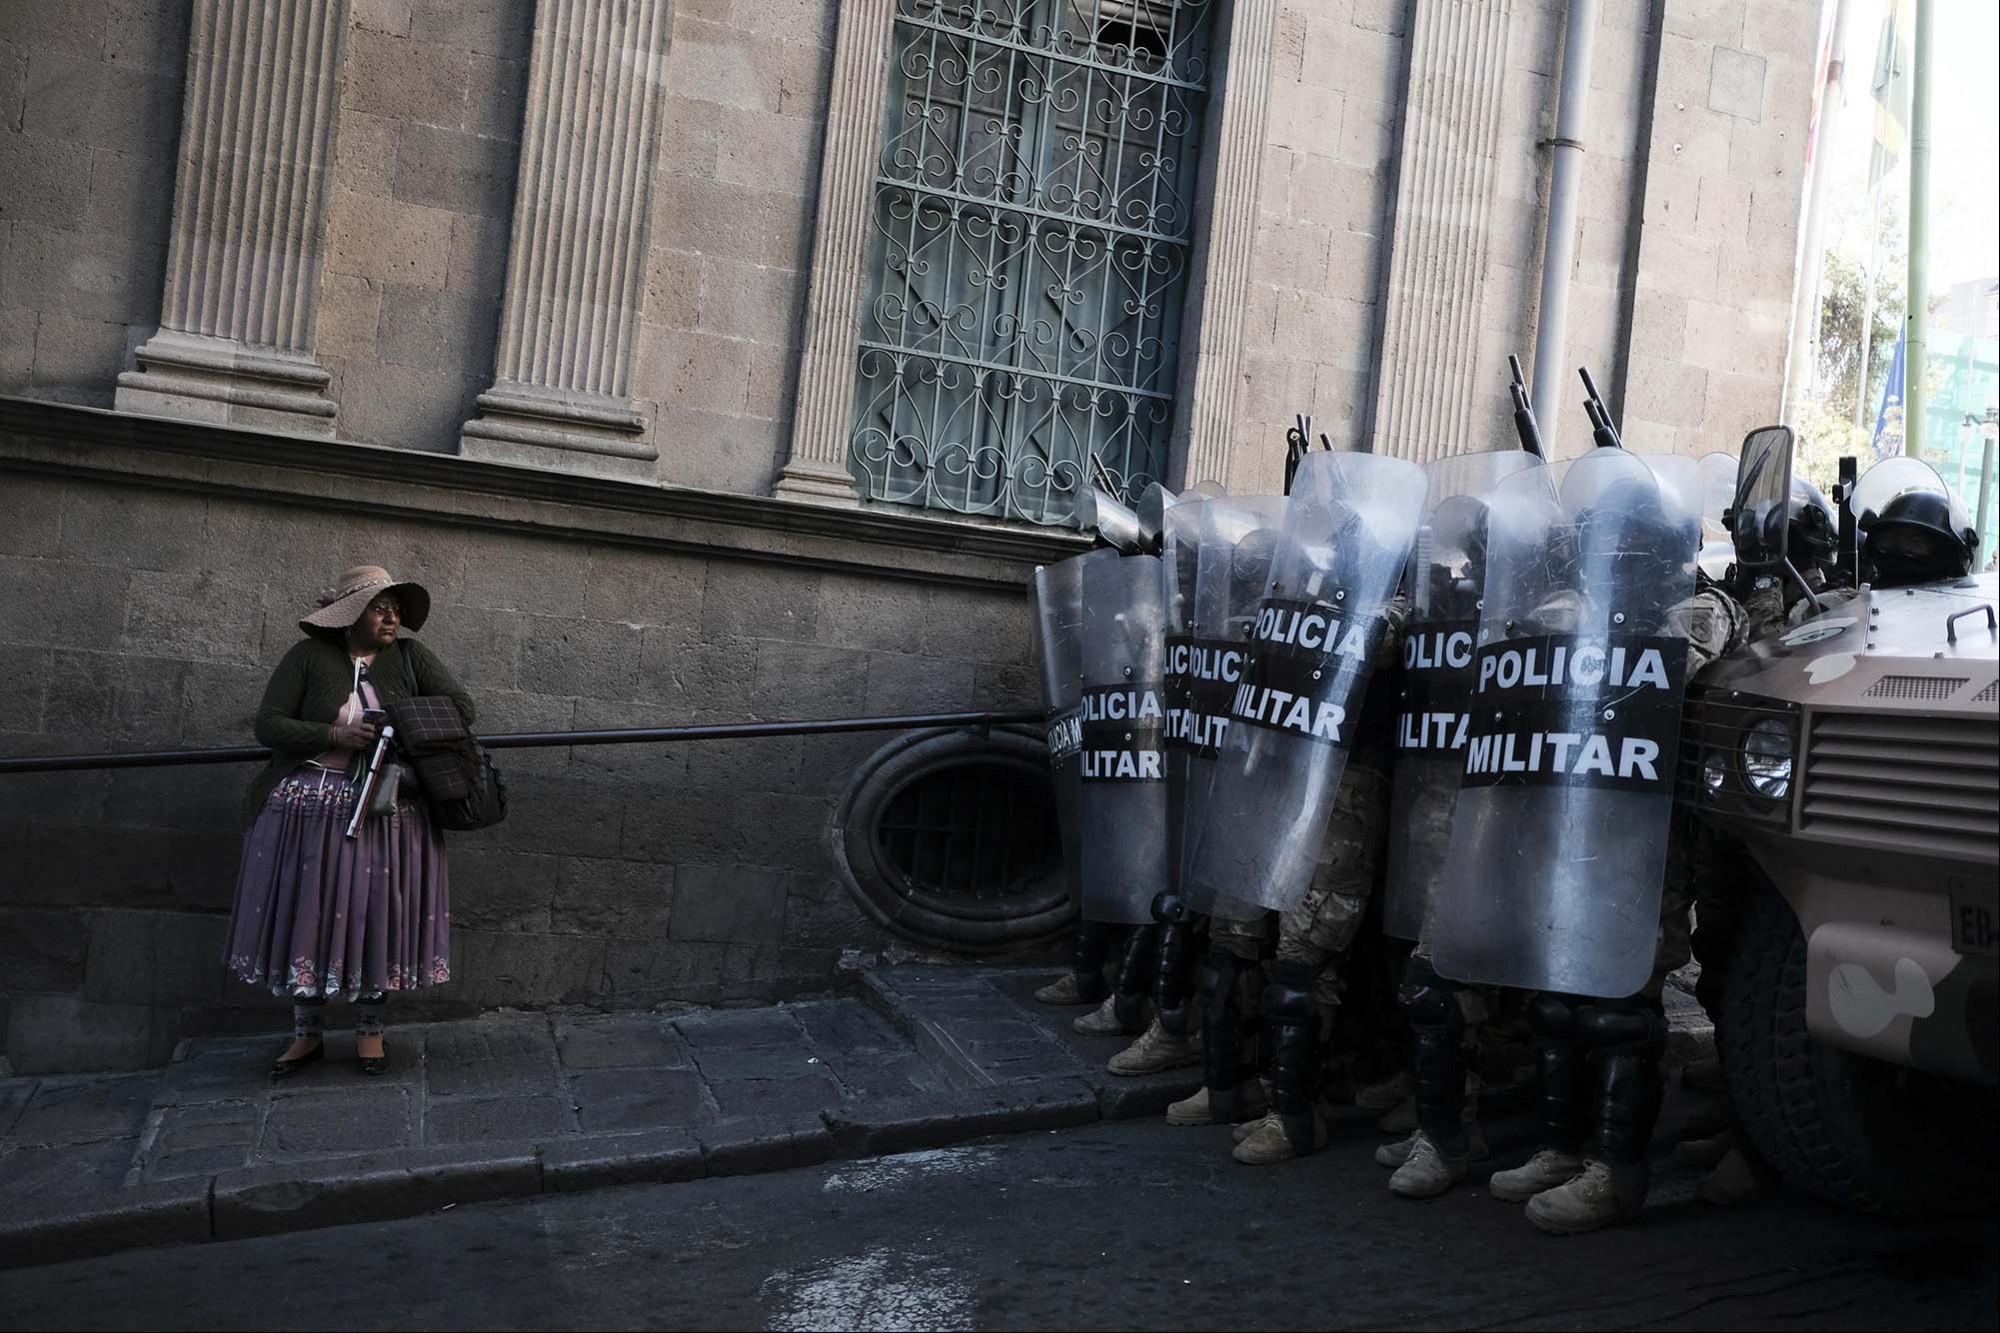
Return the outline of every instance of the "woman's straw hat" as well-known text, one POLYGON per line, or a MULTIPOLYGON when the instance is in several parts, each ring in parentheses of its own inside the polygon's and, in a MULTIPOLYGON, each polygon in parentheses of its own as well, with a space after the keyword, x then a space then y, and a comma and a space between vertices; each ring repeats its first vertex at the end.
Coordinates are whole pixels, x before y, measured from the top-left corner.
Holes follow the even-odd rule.
POLYGON ((364 565, 347 570, 334 587, 320 595, 317 609, 298 622, 303 631, 346 630, 358 621, 374 598, 386 591, 397 593, 401 607, 401 623, 411 631, 420 630, 427 619, 431 603, 429 592, 419 583, 397 580, 381 566, 364 565))

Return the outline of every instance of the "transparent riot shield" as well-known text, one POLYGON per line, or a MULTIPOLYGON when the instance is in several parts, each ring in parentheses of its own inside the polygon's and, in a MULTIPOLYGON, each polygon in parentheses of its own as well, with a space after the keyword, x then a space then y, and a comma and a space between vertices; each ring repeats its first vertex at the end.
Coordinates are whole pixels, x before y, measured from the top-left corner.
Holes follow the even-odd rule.
POLYGON ((1270 909, 1287 910, 1303 897, 1317 868, 1337 786, 1360 723, 1359 708, 1386 632, 1384 613, 1407 561, 1427 486, 1421 469, 1406 461, 1366 453, 1314 453, 1301 463, 1288 499, 1269 580, 1253 622, 1242 677, 1232 692, 1229 719, 1187 877, 1192 890, 1211 899, 1233 897, 1270 909))
MULTIPOLYGON (((1177 721, 1169 752, 1177 752, 1186 769, 1182 827, 1191 831, 1203 826, 1234 687, 1241 679, 1251 625, 1269 579, 1285 503, 1282 496, 1250 496, 1210 502, 1201 508, 1198 569, 1189 633, 1183 645, 1170 649, 1170 669, 1180 653, 1186 679, 1186 715, 1177 721)), ((1265 910, 1255 904, 1222 896, 1188 883, 1187 869, 1195 848, 1192 833, 1182 838, 1180 864, 1175 867, 1176 883, 1192 911, 1238 920, 1252 919, 1265 910)))
POLYGON ((1152 899, 1166 884, 1165 664, 1165 615, 1161 561, 1156 556, 1128 556, 1085 563, 1082 582, 1083 632, 1079 741, 1082 908, 1085 919, 1120 924, 1150 923, 1152 899))
POLYGON ((1486 562, 1488 502, 1498 484, 1516 474, 1533 470, 1554 496, 1545 463, 1522 450, 1506 450, 1454 456, 1425 464, 1428 491, 1409 566, 1408 589, 1413 609, 1401 652, 1400 703, 1392 781, 1383 928, 1392 938, 1422 940, 1435 882, 1448 846, 1452 811, 1461 775, 1486 562))
POLYGON ((1738 459, 1721 450, 1702 455, 1697 464, 1702 492, 1702 545, 1698 563, 1701 571, 1716 581, 1722 580, 1734 558, 1734 547, 1725 517, 1734 498, 1738 468, 1738 459))
POLYGON ((1196 713, 1194 693, 1193 621, 1201 546, 1202 517, 1209 501, 1185 496, 1165 508, 1161 516, 1163 598, 1166 649, 1164 691, 1167 712, 1166 743, 1168 851, 1166 887, 1179 889, 1186 797, 1196 713))
POLYGON ((1687 654, 1682 609, 1693 591, 1700 536, 1700 489, 1695 461, 1600 448, 1572 464, 1554 501, 1531 473, 1509 478, 1495 490, 1489 512, 1487 577, 1464 766, 1444 867, 1436 882, 1431 956, 1439 973, 1466 982, 1607 997, 1635 994, 1649 979, 1656 946, 1687 654))
POLYGON ((1046 715, 1047 744, 1059 829, 1072 905, 1081 906, 1080 769, 1080 724, 1083 618, 1083 570, 1087 563, 1117 560, 1115 552, 1100 550, 1037 569, 1029 588, 1036 626, 1035 646, 1046 715))

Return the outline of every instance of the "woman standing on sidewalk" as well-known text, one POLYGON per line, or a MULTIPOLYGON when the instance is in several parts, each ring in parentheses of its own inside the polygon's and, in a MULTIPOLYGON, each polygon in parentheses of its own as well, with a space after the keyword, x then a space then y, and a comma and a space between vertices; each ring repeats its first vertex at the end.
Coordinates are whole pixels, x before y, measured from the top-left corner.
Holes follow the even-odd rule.
POLYGON ((449 696, 469 725, 475 713, 472 700, 436 655, 399 629, 419 630, 428 618, 431 597, 420 584, 397 581, 379 565, 351 568, 299 624, 306 637, 287 652, 270 679, 257 714, 255 738, 275 753, 248 793, 245 812, 250 818, 230 925, 228 965, 238 978, 294 1000, 294 1040, 270 1071, 278 1080, 323 1057, 323 1008, 328 999, 348 997, 356 1004, 357 1051, 363 1073, 380 1074, 388 1069, 382 1014, 388 992, 445 982, 449 977, 449 898, 445 847, 417 792, 402 791, 388 813, 365 816, 354 839, 346 836, 358 791, 348 773, 376 741, 375 712, 392 702, 423 695, 449 696))

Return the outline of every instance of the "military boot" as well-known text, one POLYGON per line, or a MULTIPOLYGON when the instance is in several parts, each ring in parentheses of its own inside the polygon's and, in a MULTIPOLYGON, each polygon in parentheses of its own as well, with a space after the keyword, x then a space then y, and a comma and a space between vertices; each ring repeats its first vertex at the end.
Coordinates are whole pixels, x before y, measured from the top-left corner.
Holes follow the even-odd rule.
POLYGON ((1138 1030, 1137 1028, 1127 1029, 1118 1012, 1118 997, 1114 995, 1105 998, 1096 1008, 1072 1021, 1073 1030, 1082 1035, 1091 1036, 1115 1036, 1138 1030))
POLYGON ((1545 1148, 1537 1151, 1522 1167, 1494 1173, 1489 1179, 1489 1191, 1495 1198, 1509 1202, 1525 1202, 1545 1192, 1565 1185, 1580 1175, 1585 1169, 1585 1161, 1578 1154, 1557 1148, 1545 1148))
POLYGON ((1596 1054, 1598 1146, 1586 1160, 1584 1172, 1566 1184, 1529 1200, 1527 1215, 1538 1228, 1556 1234, 1577 1234, 1636 1217, 1643 1208, 1650 1180, 1645 1155, 1660 1106, 1662 1083, 1659 1061, 1665 1049, 1666 1023, 1656 1002, 1641 998, 1625 1000, 1597 1000, 1575 1008, 1578 1034, 1596 1054))
POLYGON ((1210 951, 1198 975, 1200 998, 1198 1013, 1204 1088, 1169 1109, 1169 1124, 1182 1125, 1230 1124, 1263 1116, 1269 1105, 1268 1091, 1256 1078, 1255 1004, 1263 989, 1260 969, 1254 961, 1236 956, 1225 945, 1212 941, 1210 951))
POLYGON ((1114 928, 1104 923, 1080 921, 1073 936, 1071 969, 1068 975, 1040 988, 1034 994, 1037 1001, 1054 1005, 1097 1005, 1111 990, 1103 972, 1113 944, 1114 928))
POLYGON ((1440 1196, 1466 1175, 1473 1159, 1471 1150, 1459 1155, 1448 1155, 1420 1129, 1411 1136, 1411 1149, 1406 1159, 1391 1176, 1389 1187, 1393 1193, 1406 1198, 1430 1198, 1440 1196))
POLYGON ((1052 1005, 1072 1006, 1094 1003, 1081 992, 1074 973, 1066 973, 1055 981, 1039 988, 1034 993, 1034 998, 1039 1002, 1052 1005))
MULTIPOLYGON (((1374 1155, 1378 1164, 1390 1168, 1400 1168, 1409 1158, 1423 1132, 1419 1129, 1404 1138, 1378 1147, 1374 1155)), ((1489 1156, 1490 1148, 1476 1117, 1476 1107, 1469 1103, 1463 1117, 1463 1129, 1470 1161, 1477 1161, 1489 1156)))
MULTIPOLYGON (((1188 1097, 1171 1104, 1167 1112, 1167 1124, 1177 1127, 1196 1127, 1221 1123, 1212 1108, 1208 1089, 1204 1086, 1188 1097)), ((1235 1090, 1234 1114, 1254 1123, 1261 1121, 1268 1110, 1268 1098, 1260 1082, 1252 1079, 1235 1090)))
POLYGON ((1157 1073, 1201 1063, 1201 1048, 1197 1037, 1171 1035, 1157 1018, 1133 1044, 1110 1059, 1106 1067, 1111 1074, 1122 1076, 1138 1076, 1157 1073))
POLYGON ((1270 1111, 1272 1088, 1268 1079, 1260 1078, 1255 1083, 1258 1093, 1253 1099, 1257 1109, 1233 1127, 1232 1132, 1232 1141, 1239 1144, 1249 1137, 1270 1111))
MULTIPOLYGON (((1297 1130, 1296 1117, 1282 1115, 1274 1111, 1249 1126, 1249 1131, 1232 1149, 1232 1156, 1237 1162, 1249 1165, 1277 1164, 1290 1161, 1301 1155, 1295 1136, 1297 1130)), ((1323 1150, 1329 1141, 1329 1129, 1324 1115, 1315 1104, 1310 1110, 1311 1130, 1311 1151, 1323 1150)))
POLYGON ((1413 1095, 1415 1088, 1414 1076, 1407 1070, 1398 1073, 1385 1080, 1363 1087, 1356 1092, 1352 1103, 1357 1107, 1366 1110, 1385 1112, 1396 1108, 1413 1095))
POLYGON ((1582 1172, 1564 1184, 1537 1194, 1528 1201, 1526 1212, 1530 1221, 1545 1232, 1563 1235, 1582 1233, 1631 1219, 1642 1211, 1649 1187, 1649 1174, 1645 1161, 1617 1162, 1593 1156, 1585 1161, 1582 1172))
POLYGON ((1313 967, 1302 961, 1281 959, 1275 964, 1261 1000, 1272 1079, 1272 1112, 1233 1149, 1236 1161, 1255 1165, 1279 1163, 1324 1147, 1328 1139, 1327 1122, 1318 1102, 1322 1031, 1331 1031, 1312 995, 1313 967))

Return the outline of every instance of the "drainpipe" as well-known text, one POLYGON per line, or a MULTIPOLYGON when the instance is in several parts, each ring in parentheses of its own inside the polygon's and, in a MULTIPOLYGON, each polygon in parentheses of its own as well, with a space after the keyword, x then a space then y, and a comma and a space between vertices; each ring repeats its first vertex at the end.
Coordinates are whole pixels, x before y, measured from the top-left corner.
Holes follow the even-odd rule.
POLYGON ((1597 23, 1597 0, 1569 0, 1553 157, 1541 292, 1534 356, 1532 407, 1536 417, 1550 433, 1549 444, 1554 449, 1559 433, 1561 391, 1564 380, 1564 351, 1568 293, 1575 262, 1579 192, 1590 75, 1591 47, 1597 23))
POLYGON ((1930 116, 1933 69, 1931 63, 1934 10, 1933 0, 1915 0, 1915 46, 1911 56, 1910 192, 1908 236, 1908 273, 1905 298, 1906 324, 1904 407, 1904 454, 1917 459, 1924 455, 1927 405, 1925 379, 1927 331, 1927 263, 1931 143, 1930 116))

